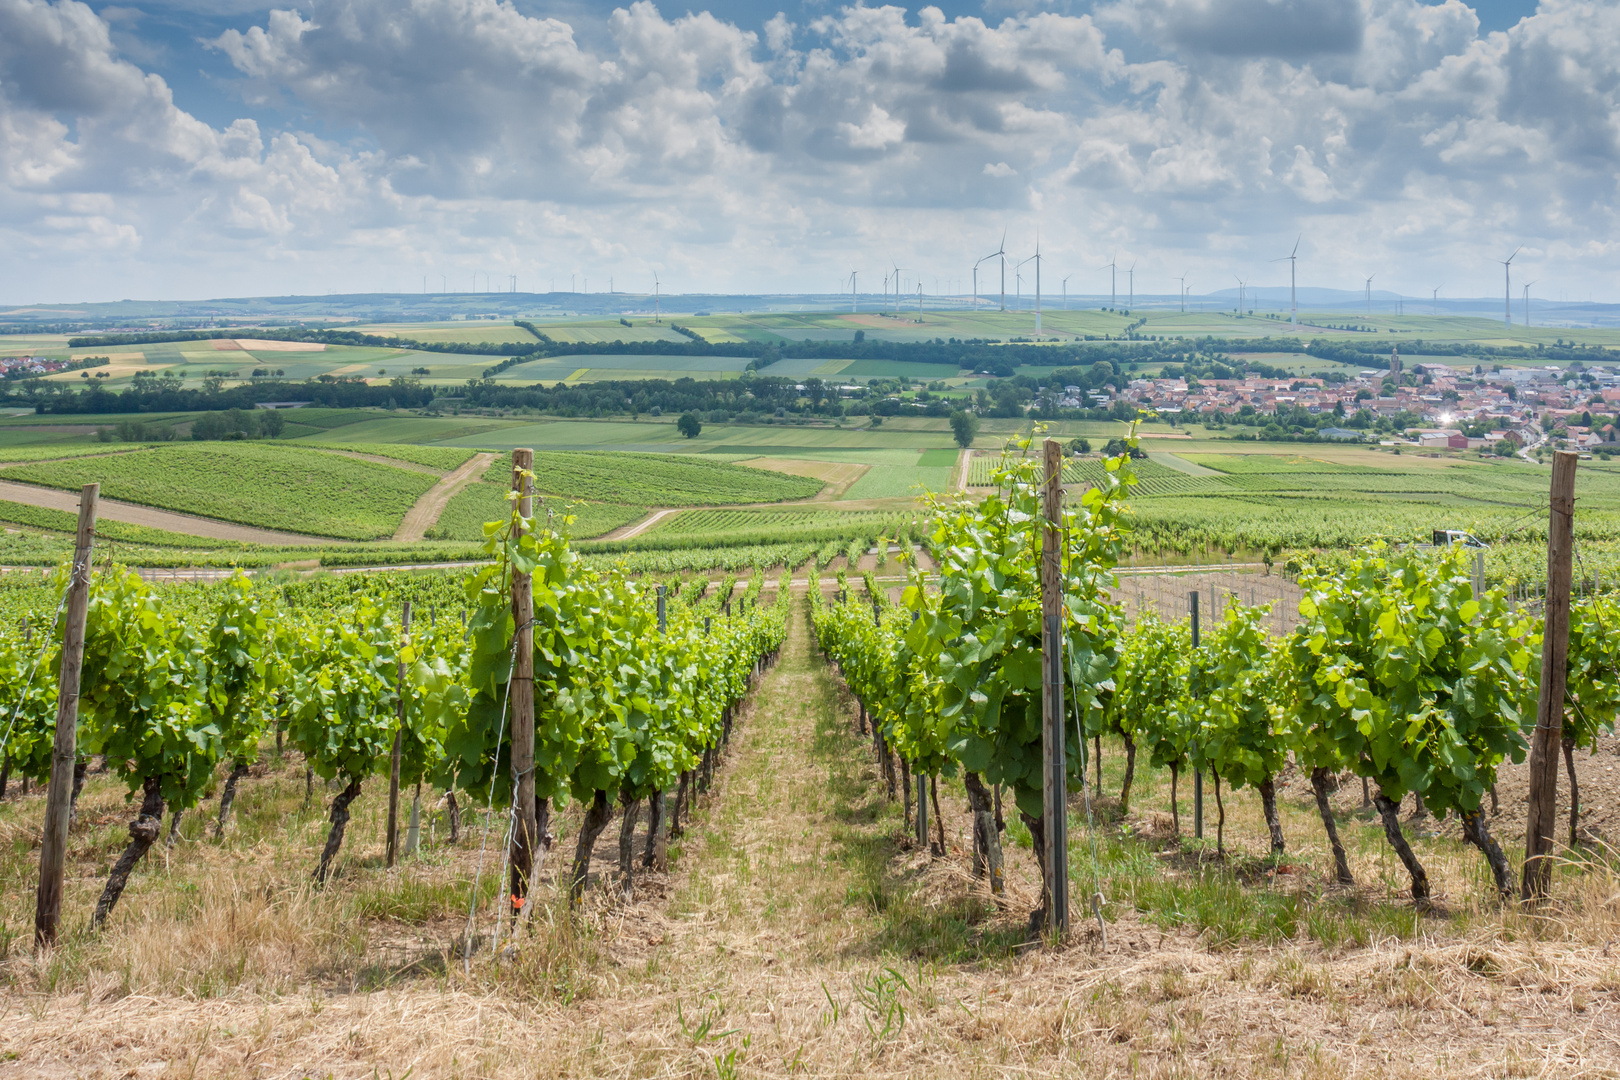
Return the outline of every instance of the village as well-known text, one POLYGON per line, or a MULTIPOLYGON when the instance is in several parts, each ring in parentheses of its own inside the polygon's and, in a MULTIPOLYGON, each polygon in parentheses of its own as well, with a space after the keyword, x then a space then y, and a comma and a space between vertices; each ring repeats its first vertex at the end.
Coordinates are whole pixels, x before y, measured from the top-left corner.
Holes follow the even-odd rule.
POLYGON ((1356 441, 1409 442, 1423 447, 1509 453, 1550 440, 1552 446, 1591 451, 1620 446, 1620 434, 1611 420, 1620 407, 1620 379, 1607 370, 1575 364, 1568 367, 1510 367, 1422 362, 1403 369, 1397 356, 1388 371, 1363 369, 1340 379, 1302 377, 1290 379, 1249 378, 1202 381, 1196 378, 1135 378, 1119 395, 1068 387, 1061 403, 1093 408, 1121 401, 1182 422, 1195 418, 1224 421, 1299 413, 1338 418, 1338 424, 1318 427, 1318 438, 1356 441))

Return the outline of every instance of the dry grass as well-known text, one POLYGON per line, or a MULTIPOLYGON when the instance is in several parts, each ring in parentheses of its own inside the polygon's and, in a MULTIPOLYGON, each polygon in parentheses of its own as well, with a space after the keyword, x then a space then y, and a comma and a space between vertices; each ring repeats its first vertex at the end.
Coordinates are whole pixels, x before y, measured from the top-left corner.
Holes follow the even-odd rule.
MULTIPOLYGON (((847 703, 796 620, 787 650, 754 697, 715 795, 676 848, 675 873, 643 877, 629 905, 598 889, 574 919, 544 904, 503 961, 480 951, 465 975, 456 951, 477 856, 476 839, 436 848, 390 873, 379 866, 383 785, 375 782, 358 803, 342 875, 324 894, 303 885, 324 831, 320 812, 301 812, 302 776, 289 764, 243 785, 243 819, 224 842, 190 841, 139 870, 107 934, 97 941, 76 933, 49 960, 34 960, 17 937, 31 921, 36 796, 0 806, 4 925, 13 937, 1 970, 0 1077, 753 1076, 798 1073, 826 1076, 1620 1076, 1620 879, 1602 862, 1567 868, 1555 903, 1539 915, 1501 911, 1488 899, 1481 859, 1441 835, 1416 841, 1440 894, 1436 912, 1421 915, 1401 900, 1399 869, 1376 830, 1353 817, 1360 790, 1341 792, 1358 890, 1328 889, 1319 822, 1295 793, 1284 800, 1290 852, 1282 874, 1260 860, 1265 832, 1251 795, 1228 796, 1227 860, 1162 835, 1167 783, 1142 772, 1130 819, 1100 830, 1095 864, 1079 803, 1073 828, 1077 895, 1089 892, 1094 865, 1111 904, 1107 949, 1086 923, 1062 949, 1026 947, 1021 926, 1036 893, 1032 861, 1009 828, 1012 903, 999 911, 967 870, 965 805, 958 785, 941 787, 951 856, 932 862, 905 844, 898 808, 883 796, 864 744, 849 734, 847 703)), ((82 918, 122 837, 122 795, 98 780, 88 787, 70 877, 68 910, 82 918)), ((597 867, 611 869, 618 822, 603 832, 597 867)), ((1116 796, 1118 753, 1108 752, 1104 778, 1116 796)), ((572 819, 564 819, 560 848, 571 852, 572 819)))

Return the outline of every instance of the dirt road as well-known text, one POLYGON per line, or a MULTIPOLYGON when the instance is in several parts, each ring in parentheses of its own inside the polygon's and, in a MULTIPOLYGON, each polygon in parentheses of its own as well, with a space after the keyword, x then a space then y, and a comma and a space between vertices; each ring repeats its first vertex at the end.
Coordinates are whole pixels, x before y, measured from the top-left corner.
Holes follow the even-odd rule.
MULTIPOLYGON (((275 545, 313 545, 334 543, 331 539, 247 526, 100 498, 98 505, 99 518, 211 539, 275 545)), ((77 514, 79 499, 78 493, 0 480, 0 500, 77 514)))
POLYGON ((476 455, 425 492, 405 515, 392 538, 396 541, 417 541, 423 538, 427 530, 434 526, 450 500, 459 490, 478 478, 497 456, 493 453, 482 453, 476 455))

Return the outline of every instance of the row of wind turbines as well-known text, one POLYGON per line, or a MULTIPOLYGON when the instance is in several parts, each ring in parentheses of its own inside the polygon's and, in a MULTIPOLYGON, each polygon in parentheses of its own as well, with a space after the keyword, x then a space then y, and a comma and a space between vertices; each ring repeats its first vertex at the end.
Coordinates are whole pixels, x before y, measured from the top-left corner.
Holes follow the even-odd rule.
MULTIPOLYGON (((978 271, 981 265, 994 260, 1000 265, 1000 311, 1006 312, 1006 280, 1009 257, 1005 249, 1005 229, 997 250, 977 260, 972 267, 972 301, 975 311, 979 305, 978 271)), ((1022 268, 1031 262, 1035 263, 1035 332, 1041 332, 1042 300, 1041 272, 1043 259, 1037 234, 1034 254, 1013 264, 1018 296, 1021 296, 1022 268)), ((1288 255, 1270 261, 1290 263, 1290 322, 1298 326, 1297 265, 1301 235, 1288 255)), ((888 307, 889 285, 893 281, 896 310, 899 306, 901 274, 914 271, 894 263, 884 277, 884 306, 888 307)), ((1522 250, 1522 245, 1505 260, 1498 260, 1505 269, 1504 323, 1511 327, 1511 264, 1522 250)), ((1117 278, 1122 269, 1117 265, 1117 254, 1112 254, 1109 261, 1097 268, 1110 270, 1112 308, 1118 308, 1117 278)), ((1123 270, 1128 279, 1128 311, 1134 309, 1134 272, 1135 260, 1123 270)), ((861 270, 851 270, 848 278, 853 312, 858 311, 857 280, 861 270)), ((1537 281, 1523 282, 1523 324, 1529 326, 1530 287, 1537 281)), ((1188 291, 1186 273, 1178 277, 1180 310, 1185 314, 1188 291)), ((1247 281, 1234 274, 1239 288, 1238 311, 1246 310, 1247 281)), ((1371 286, 1376 274, 1364 275, 1367 316, 1372 314, 1371 286)), ((1433 287, 1431 296, 1432 314, 1438 314, 1438 293, 1443 285, 1433 287)), ((916 287, 919 319, 924 306, 921 277, 916 287)), ((1075 274, 1062 278, 1063 308, 1068 310, 1067 283, 1075 274)))

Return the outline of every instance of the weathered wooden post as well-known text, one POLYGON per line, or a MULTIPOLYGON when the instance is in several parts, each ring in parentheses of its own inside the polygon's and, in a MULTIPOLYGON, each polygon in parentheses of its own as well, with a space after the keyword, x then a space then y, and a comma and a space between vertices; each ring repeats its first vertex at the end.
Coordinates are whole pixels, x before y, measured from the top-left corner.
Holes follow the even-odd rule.
MULTIPOLYGON (((515 655, 510 692, 512 700, 511 745, 514 826, 510 854, 511 873, 510 892, 513 915, 520 914, 525 903, 537 837, 534 765, 535 741, 535 721, 533 683, 533 599, 531 575, 514 571, 511 592, 515 632, 515 655)), ((520 523, 515 530, 523 530, 533 515, 533 449, 521 448, 513 450, 513 489, 520 493, 518 504, 520 523)))
POLYGON ((1531 743, 1526 851, 1521 887, 1521 897, 1527 901, 1544 896, 1549 889, 1552 869, 1551 858, 1566 682, 1572 565, 1574 490, 1578 455, 1573 451, 1556 451, 1554 457, 1550 495, 1547 585, 1545 597, 1542 663, 1536 725, 1531 743))
POLYGON ((90 574, 100 484, 92 482, 81 489, 74 557, 66 606, 63 650, 59 678, 59 693, 40 862, 40 876, 37 895, 35 948, 46 949, 55 944, 59 924, 76 754, 78 705, 84 648, 90 574))
MULTIPOLYGON (((397 710, 397 726, 391 750, 389 795, 386 838, 386 867, 391 868, 396 864, 398 849, 398 810, 403 736, 406 697, 405 688, 406 667, 403 658, 398 661, 396 670, 397 710)), ((412 611, 411 603, 408 599, 402 606, 402 646, 408 646, 412 611)))
POLYGON ((1063 695, 1062 550, 1062 451, 1056 439, 1043 441, 1045 474, 1043 506, 1045 524, 1042 535, 1041 585, 1043 669, 1043 816, 1047 930, 1061 936, 1069 931, 1068 894, 1066 756, 1063 695))
MULTIPOLYGON (((1203 835, 1203 779, 1201 770, 1195 770, 1194 779, 1194 824, 1195 838, 1201 839, 1203 835)), ((1191 646, 1194 651, 1198 649, 1200 642, 1200 615, 1198 591, 1191 591, 1190 596, 1191 626, 1191 646)))

